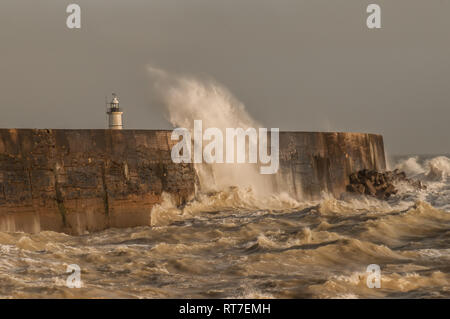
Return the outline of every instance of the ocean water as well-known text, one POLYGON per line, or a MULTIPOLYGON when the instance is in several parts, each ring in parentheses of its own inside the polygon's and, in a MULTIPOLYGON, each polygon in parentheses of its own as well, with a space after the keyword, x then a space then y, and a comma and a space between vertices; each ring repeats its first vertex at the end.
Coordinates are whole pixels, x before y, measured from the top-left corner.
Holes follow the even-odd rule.
POLYGON ((195 200, 182 209, 177 209, 166 194, 162 204, 153 209, 151 226, 125 229, 111 229, 97 233, 75 236, 52 232, 42 232, 38 234, 12 233, 0 233, 0 298, 7 298, 280 298, 450 298, 450 159, 446 156, 413 156, 393 159, 390 164, 407 172, 409 177, 420 179, 428 186, 427 190, 418 191, 406 185, 398 185, 400 193, 386 202, 363 196, 346 195, 337 200, 324 194, 322 200, 315 202, 297 201, 282 193, 258 199, 251 188, 232 187, 213 193, 198 193, 195 200), (66 286, 68 264, 78 264, 81 270, 82 288, 70 288, 66 286), (368 288, 366 282, 369 264, 378 264, 381 270, 381 288, 368 288))

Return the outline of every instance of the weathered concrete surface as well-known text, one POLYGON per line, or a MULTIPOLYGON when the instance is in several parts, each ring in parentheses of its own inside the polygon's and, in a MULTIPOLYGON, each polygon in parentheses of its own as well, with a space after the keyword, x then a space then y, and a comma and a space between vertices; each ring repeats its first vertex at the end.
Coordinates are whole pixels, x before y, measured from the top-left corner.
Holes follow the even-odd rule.
POLYGON ((276 179, 278 185, 285 183, 284 187, 299 199, 318 199, 323 191, 338 197, 346 191, 346 186, 349 182, 348 175, 363 169, 383 171, 386 169, 385 153, 382 135, 359 133, 289 132, 280 132, 280 169, 276 179))
MULTIPOLYGON (((194 196, 197 179, 193 164, 174 164, 171 159, 171 147, 177 142, 170 139, 171 131, 139 130, 56 130, 0 129, 0 231, 13 231, 36 232, 47 230, 76 234, 101 230, 110 227, 125 227, 149 225, 151 210, 155 203, 160 203, 162 191, 169 193, 180 205, 194 196)), ((281 132, 280 137, 280 170, 272 180, 299 199, 314 199, 319 197, 323 191, 338 196, 345 191, 349 175, 363 169, 383 171, 385 167, 383 140, 380 135, 352 133, 281 132)))
POLYGON ((155 203, 160 203, 162 191, 172 194, 179 204, 191 199, 194 192, 195 174, 192 166, 185 164, 174 164, 171 159, 170 150, 174 143, 170 139, 170 131, 128 130, 58 130, 2 129, 0 133, 0 231, 13 231, 36 232, 47 230, 76 234, 100 230, 110 227, 126 227, 150 224, 150 210, 155 203))

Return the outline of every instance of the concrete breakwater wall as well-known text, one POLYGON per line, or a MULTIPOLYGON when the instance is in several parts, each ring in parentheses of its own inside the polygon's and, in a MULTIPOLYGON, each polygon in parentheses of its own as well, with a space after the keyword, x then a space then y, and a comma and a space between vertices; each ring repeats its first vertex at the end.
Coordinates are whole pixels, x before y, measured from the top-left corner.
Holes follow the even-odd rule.
POLYGON ((179 204, 190 199, 194 194, 195 172, 190 164, 174 164, 171 159, 171 148, 175 143, 170 141, 170 131, 134 130, 60 130, 2 129, 0 133, 0 231, 13 231, 36 232, 47 230, 77 234, 101 230, 111 227, 128 227, 149 224, 151 210, 154 204, 160 202, 162 191, 172 194, 179 204))
POLYGON ((280 169, 276 177, 278 183, 283 182, 287 191, 299 199, 319 199, 323 191, 337 197, 346 191, 346 187, 349 183, 349 174, 365 169, 385 171, 386 164, 383 137, 377 134, 355 133, 315 132, 280 132, 280 169))
MULTIPOLYGON (((170 193, 178 204, 183 204, 193 198, 197 181, 195 170, 192 164, 174 164, 171 159, 171 148, 178 141, 170 141, 171 131, 159 130, 53 130, 31 129, 0 129, 0 231, 21 231, 33 233, 46 230, 76 234, 101 230, 111 227, 126 227, 149 225, 152 206, 161 202, 163 192, 170 193)), ((319 197, 322 191, 338 196, 345 191, 350 173, 365 169, 385 170, 385 158, 382 136, 372 134, 340 133, 281 132, 280 137, 280 169, 273 179, 275 183, 286 185, 287 191, 298 198, 313 199, 319 197)))

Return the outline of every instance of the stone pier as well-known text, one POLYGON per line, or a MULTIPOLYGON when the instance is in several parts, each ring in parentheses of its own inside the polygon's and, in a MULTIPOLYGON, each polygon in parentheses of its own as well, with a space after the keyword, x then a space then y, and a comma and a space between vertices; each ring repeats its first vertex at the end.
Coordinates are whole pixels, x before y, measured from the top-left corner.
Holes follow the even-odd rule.
MULTIPOLYGON (((57 130, 35 129, 0 129, 0 231, 21 231, 33 233, 46 230, 76 234, 98 231, 111 227, 128 227, 149 225, 151 208, 161 202, 162 192, 168 192, 180 205, 193 198, 197 177, 192 164, 174 164, 171 159, 171 147, 178 141, 170 141, 171 131, 167 130, 57 130)), ((350 133, 280 132, 280 169, 274 180, 282 181, 286 185, 288 192, 299 199, 316 199, 326 192, 338 197, 345 191, 349 175, 362 169, 375 169, 381 171, 385 169, 385 156, 382 136, 373 134, 350 133)))

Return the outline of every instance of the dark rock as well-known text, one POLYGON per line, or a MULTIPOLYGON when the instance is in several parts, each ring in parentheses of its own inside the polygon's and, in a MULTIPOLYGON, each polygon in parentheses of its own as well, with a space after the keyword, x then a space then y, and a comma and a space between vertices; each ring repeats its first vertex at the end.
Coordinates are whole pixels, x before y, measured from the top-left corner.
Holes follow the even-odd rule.
POLYGON ((347 191, 352 193, 356 193, 363 194, 365 193, 365 186, 361 184, 350 184, 348 185, 347 186, 347 191))
POLYGON ((359 180, 358 175, 357 173, 354 173, 350 175, 349 178, 351 184, 359 184, 359 180))
POLYGON ((385 194, 396 194, 397 192, 397 190, 393 184, 389 184, 384 191, 385 194))
POLYGON ((348 184, 346 187, 347 192, 353 193, 357 192, 356 187, 358 186, 354 184, 348 184))
POLYGON ((375 196, 380 199, 387 199, 398 193, 394 183, 404 182, 420 190, 427 188, 423 185, 421 181, 408 179, 405 173, 398 170, 390 171, 382 173, 372 170, 365 169, 350 175, 349 177, 350 183, 347 187, 347 192, 363 195, 375 196))
POLYGON ((367 195, 370 195, 374 196, 376 194, 376 190, 372 183, 372 180, 366 180, 365 183, 365 190, 367 195))

